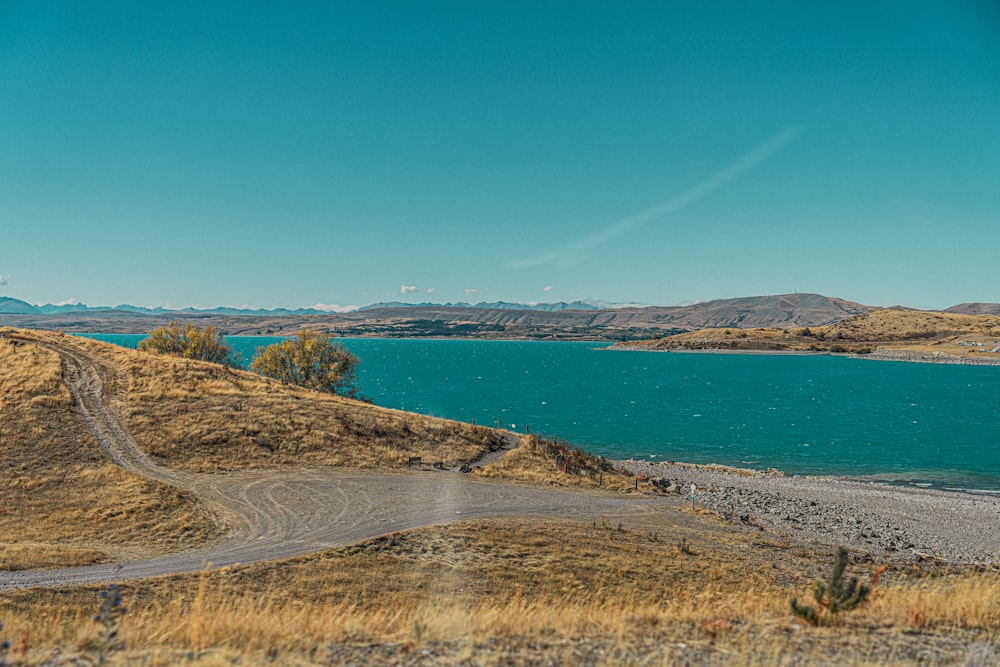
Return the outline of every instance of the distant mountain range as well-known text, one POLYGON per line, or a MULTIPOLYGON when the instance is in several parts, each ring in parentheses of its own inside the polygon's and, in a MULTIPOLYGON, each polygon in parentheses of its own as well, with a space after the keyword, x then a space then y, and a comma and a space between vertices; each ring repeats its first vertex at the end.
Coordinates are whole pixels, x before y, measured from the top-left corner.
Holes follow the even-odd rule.
POLYGON ((220 307, 208 309, 197 309, 193 308, 173 309, 160 307, 154 308, 124 304, 113 306, 103 306, 91 307, 81 303, 57 305, 47 304, 38 306, 14 298, 0 297, 0 314, 57 314, 86 312, 91 313, 112 311, 159 315, 168 314, 193 315, 277 316, 315 314, 326 314, 330 311, 311 308, 288 309, 284 308, 268 309, 247 309, 228 307, 220 307))
MULTIPOLYGON (((818 294, 798 293, 792 294, 723 299, 682 306, 628 306, 590 302, 542 304, 520 304, 501 302, 471 304, 426 304, 380 303, 350 312, 330 312, 311 308, 291 309, 188 308, 177 310, 128 306, 91 308, 82 304, 37 306, 10 297, 0 297, 0 325, 42 329, 62 329, 69 332, 144 333, 173 319, 218 327, 225 335, 288 335, 309 327, 336 336, 439 337, 558 340, 626 340, 645 339, 704 328, 807 327, 829 325, 878 308, 818 294)), ((1000 304, 977 303, 956 305, 945 312, 969 314, 1000 313, 1000 304)))
MULTIPOLYGON (((21 300, 8 297, 0 297, 0 314, 57 314, 79 312, 100 312, 113 311, 160 315, 166 314, 201 315, 263 316, 269 317, 303 315, 328 315, 333 311, 314 308, 299 308, 251 309, 228 307, 220 307, 205 309, 190 308, 174 309, 161 307, 151 308, 126 304, 91 307, 81 303, 55 305, 51 304, 35 305, 21 300)), ((566 302, 521 304, 499 301, 471 304, 462 302, 444 305, 450 307, 489 309, 522 310, 554 312, 565 310, 598 310, 625 306, 601 302, 576 301, 571 303, 566 302)), ((359 311, 366 311, 387 308, 407 308, 440 307, 441 304, 424 303, 414 304, 399 302, 383 302, 353 309, 359 311)))
POLYGON ((548 303, 534 303, 524 304, 498 301, 496 302, 482 302, 475 304, 471 304, 463 302, 442 304, 425 303, 411 304, 400 302, 382 302, 358 308, 357 311, 366 311, 390 308, 437 308, 442 306, 449 307, 508 310, 518 310, 552 312, 567 310, 582 310, 587 311, 626 307, 624 304, 615 304, 600 302, 583 301, 548 303))

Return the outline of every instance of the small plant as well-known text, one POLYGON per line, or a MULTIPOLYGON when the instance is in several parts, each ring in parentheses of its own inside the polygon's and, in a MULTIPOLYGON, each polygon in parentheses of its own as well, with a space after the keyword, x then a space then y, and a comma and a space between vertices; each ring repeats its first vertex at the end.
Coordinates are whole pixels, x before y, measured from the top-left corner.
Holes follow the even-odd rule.
POLYGON ((96 652, 97 664, 104 664, 109 656, 116 652, 124 649, 125 645, 118 640, 119 622, 126 612, 122 602, 120 590, 116 584, 112 583, 98 594, 101 600, 97 613, 92 618, 101 626, 95 648, 96 652))
POLYGON ((688 555, 694 555, 694 551, 688 543, 686 539, 683 536, 677 546, 679 551, 683 554, 688 555))
POLYGON ((849 553, 846 547, 840 546, 838 550, 832 572, 827 579, 817 579, 813 588, 813 595, 816 601, 816 606, 800 605, 795 597, 789 602, 794 615, 814 625, 824 625, 832 623, 837 613, 854 609, 862 605, 867 599, 872 586, 860 582, 857 577, 844 578, 849 553))
MULTIPOLYGON (((0 667, 7 665, 7 656, 10 649, 10 643, 8 640, 2 639, 2 634, 0 634, 0 667)), ((4 624, 0 623, 0 633, 2 633, 4 624)))

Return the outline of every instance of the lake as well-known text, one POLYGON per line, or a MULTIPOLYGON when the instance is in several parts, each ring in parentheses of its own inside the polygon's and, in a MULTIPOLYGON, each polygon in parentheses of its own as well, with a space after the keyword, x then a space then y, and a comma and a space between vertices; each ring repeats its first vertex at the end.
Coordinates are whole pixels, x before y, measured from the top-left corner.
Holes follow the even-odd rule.
MULTIPOLYGON (((344 344, 360 358, 359 386, 377 405, 488 425, 558 437, 594 453, 615 458, 641 458, 779 469, 790 473, 850 475, 900 483, 1000 493, 1000 367, 919 364, 823 356, 632 352, 611 352, 594 343, 404 339, 365 339, 344 339, 344 344)), ((231 337, 230 343, 248 362, 257 346, 269 344, 281 338, 231 337)), ((99 339, 134 348, 143 335, 92 335, 99 339)))

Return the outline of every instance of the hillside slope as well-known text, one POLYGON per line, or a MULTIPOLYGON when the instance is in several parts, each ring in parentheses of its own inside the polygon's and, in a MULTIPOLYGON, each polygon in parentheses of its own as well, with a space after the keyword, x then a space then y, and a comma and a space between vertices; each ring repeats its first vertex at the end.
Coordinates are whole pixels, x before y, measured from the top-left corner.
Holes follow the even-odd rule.
POLYGON ((91 340, 51 333, 0 328, 0 498, 0 570, 132 559, 180 550, 221 535, 229 526, 195 494, 171 482, 177 475, 155 477, 115 466, 104 442, 98 442, 88 416, 109 409, 111 430, 120 422, 151 462, 166 469, 206 472, 251 468, 338 466, 361 468, 405 466, 411 456, 454 467, 502 445, 502 434, 490 429, 395 411, 279 384, 250 373, 228 370, 216 365, 147 354, 91 340), (83 405, 70 394, 69 383, 88 382, 63 354, 84 360, 101 375, 100 388, 88 385, 107 406, 83 405))
POLYGON ((219 534, 218 524, 193 495, 125 471, 111 463, 88 428, 68 390, 58 355, 26 340, 10 337, 15 332, 0 329, 0 499, 0 570, 85 564, 181 549, 219 534))

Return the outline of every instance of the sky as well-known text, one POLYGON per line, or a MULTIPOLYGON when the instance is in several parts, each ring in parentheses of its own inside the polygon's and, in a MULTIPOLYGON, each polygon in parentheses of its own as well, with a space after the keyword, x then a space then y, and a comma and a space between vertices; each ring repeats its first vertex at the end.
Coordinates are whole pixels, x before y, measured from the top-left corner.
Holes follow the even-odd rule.
POLYGON ((340 308, 377 302, 549 302, 582 300, 668 305, 754 295, 814 292, 869 304, 938 309, 963 302, 1000 302, 1000 7, 995 0, 865 2, 434 2, 281 2, 0 0, 0 295, 41 303, 340 308))

